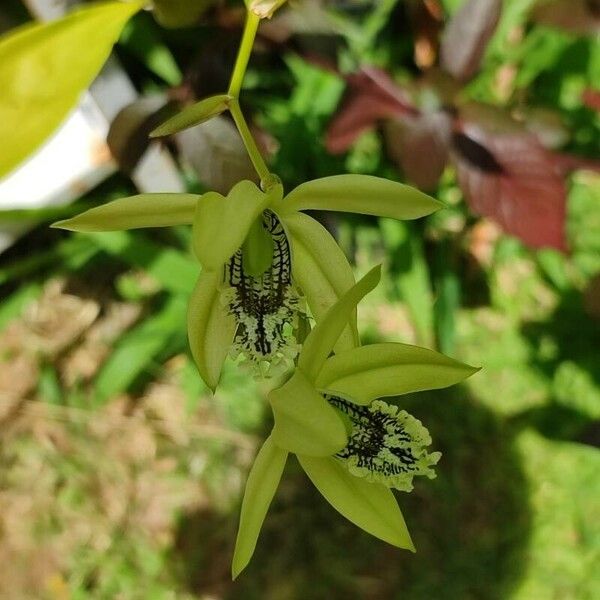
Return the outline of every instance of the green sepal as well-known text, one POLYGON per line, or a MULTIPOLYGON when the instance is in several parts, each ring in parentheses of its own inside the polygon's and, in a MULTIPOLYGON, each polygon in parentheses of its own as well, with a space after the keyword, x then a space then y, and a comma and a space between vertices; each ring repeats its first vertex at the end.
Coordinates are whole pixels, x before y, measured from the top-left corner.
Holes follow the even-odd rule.
POLYGON ((118 199, 88 210, 72 218, 53 223, 50 227, 82 232, 116 231, 148 227, 161 227, 193 223, 196 205, 200 197, 199 195, 179 193, 153 193, 139 195, 118 199))
POLYGON ((232 97, 226 94, 221 94, 206 98, 190 106, 183 109, 178 113, 156 128, 150 133, 150 137, 153 138, 171 135, 181 131, 198 125, 211 119, 227 110, 232 97))
POLYGON ((240 521, 232 563, 232 578, 235 579, 244 569, 248 564, 254 552, 261 528, 280 481, 287 459, 288 453, 273 442, 272 437, 268 437, 257 455, 248 477, 241 509, 240 521))
POLYGON ((341 450, 347 443, 348 439, 344 423, 335 409, 315 389, 301 371, 297 370, 285 384, 271 392, 268 397, 273 410, 275 423, 272 434, 274 442, 282 448, 291 452, 315 456, 330 456, 341 450))
POLYGON ((224 264, 242 245, 253 223, 277 196, 282 194, 282 186, 277 186, 267 193, 262 192, 255 184, 249 181, 241 181, 233 187, 226 197, 214 192, 209 192, 203 195, 197 205, 193 223, 193 249, 198 259, 205 269, 216 270, 221 268, 224 264))
POLYGON ((360 347, 337 354, 327 359, 316 381, 316 387, 321 390, 344 397, 358 404, 367 405, 375 399, 425 390, 444 388, 455 384, 469 377, 479 370, 429 349, 400 343, 381 343, 360 347))
POLYGON ((187 323, 189 342, 192 355, 202 378, 208 387, 214 392, 218 384, 223 363, 232 345, 237 325, 234 318, 228 311, 220 296, 220 287, 222 280, 222 273, 204 270, 200 276, 188 303, 187 323))
MULTIPOLYGON (((323 318, 329 308, 346 292, 355 284, 353 272, 343 252, 327 230, 314 219, 301 213, 291 213, 281 220, 288 236, 292 253, 292 272, 295 283, 301 290, 313 315, 317 322, 323 318)), ((335 346, 336 352, 356 347, 359 342, 355 310, 350 314, 348 326, 344 328, 335 346)))
POLYGON ((3 149, 0 153, 0 178, 16 167, 42 144, 60 125, 77 103, 82 93, 88 88, 106 60, 126 23, 146 2, 114 2, 96 4, 74 11, 63 18, 46 23, 29 23, 8 33, 0 38, 0 134, 3 149))
POLYGON ((370 534, 397 547, 410 550, 414 552, 415 548, 396 500, 391 490, 379 483, 372 483, 352 475, 334 458, 315 458, 299 455, 298 459, 302 467, 315 486, 328 502, 347 519, 370 534))
POLYGON ((326 360, 333 349, 345 326, 362 298, 376 287, 380 280, 381 274, 381 266, 377 266, 370 271, 358 282, 351 288, 328 310, 324 316, 316 325, 306 339, 298 359, 298 368, 302 370, 311 382, 315 383, 326 360))
POLYGON ((273 258, 274 244, 272 236, 266 231, 263 225, 262 214, 254 221, 242 246, 244 272, 253 277, 259 277, 271 266, 273 258))
POLYGON ((444 204, 412 187, 382 178, 367 175, 345 174, 316 179, 302 184, 291 191, 275 209, 283 215, 299 210, 320 210, 337 211, 371 215, 404 220, 414 219, 428 215, 444 207, 444 204))

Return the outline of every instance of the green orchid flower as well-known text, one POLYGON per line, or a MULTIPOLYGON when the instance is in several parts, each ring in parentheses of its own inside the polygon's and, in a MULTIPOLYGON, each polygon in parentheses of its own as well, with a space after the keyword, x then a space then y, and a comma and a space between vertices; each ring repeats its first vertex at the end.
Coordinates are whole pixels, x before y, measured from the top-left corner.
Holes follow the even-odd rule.
POLYGON ((376 267, 344 294, 328 311, 307 337, 298 358, 298 364, 288 381, 268 394, 274 417, 274 428, 259 452, 247 480, 232 566, 233 578, 237 577, 251 559, 264 519, 277 488, 289 453, 294 453, 308 476, 327 501, 346 518, 372 535, 400 548, 415 550, 400 509, 390 488, 411 492, 415 476, 436 477, 433 468, 441 456, 439 452, 429 453, 426 449, 431 443, 430 435, 420 422, 406 412, 384 402, 378 398, 454 385, 475 373, 476 369, 428 349, 397 343, 373 344, 330 354, 359 301, 376 286, 380 278, 380 268, 376 267))
MULTIPOLYGON (((191 350, 202 378, 213 391, 218 383, 223 363, 228 354, 241 354, 258 365, 264 374, 275 365, 289 367, 298 352, 306 315, 305 303, 317 322, 354 283, 352 270, 344 254, 326 229, 302 211, 309 210, 343 211, 400 219, 413 219, 427 215, 442 207, 441 203, 409 186, 376 177, 360 175, 340 175, 314 180, 300 185, 284 197, 282 186, 274 180, 265 192, 248 180, 235 185, 226 197, 211 191, 200 196, 189 194, 149 194, 120 199, 89 210, 73 218, 55 223, 54 227, 78 231, 102 231, 186 224, 193 224, 193 250, 203 268, 190 300, 188 314, 188 331, 191 350)), ((336 344, 337 352, 358 345, 356 317, 352 312, 336 344)))

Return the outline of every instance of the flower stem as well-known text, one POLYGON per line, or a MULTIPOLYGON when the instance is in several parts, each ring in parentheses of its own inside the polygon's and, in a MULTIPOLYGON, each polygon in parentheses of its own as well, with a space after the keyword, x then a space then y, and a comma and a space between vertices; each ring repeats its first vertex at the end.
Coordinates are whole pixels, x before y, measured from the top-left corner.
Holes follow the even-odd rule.
POLYGON ((229 102, 229 109, 254 167, 261 180, 261 187, 266 190, 278 179, 271 174, 260 152, 242 112, 239 103, 239 97, 243 80, 247 67, 260 20, 256 14, 248 11, 242 38, 230 82, 228 93, 232 98, 229 102))
POLYGON ((247 15, 242 38, 238 52, 233 72, 231 77, 228 94, 236 98, 239 98, 241 87, 250 57, 258 27, 260 20, 258 16, 251 12, 248 12, 247 15))

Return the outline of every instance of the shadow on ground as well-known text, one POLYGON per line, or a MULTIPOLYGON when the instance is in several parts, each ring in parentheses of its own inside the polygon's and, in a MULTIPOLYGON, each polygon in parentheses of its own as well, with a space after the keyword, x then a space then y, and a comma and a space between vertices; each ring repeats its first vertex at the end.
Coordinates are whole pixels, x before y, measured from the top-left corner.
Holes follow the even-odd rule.
POLYGON ((211 594, 230 600, 337 600, 401 600, 506 600, 524 572, 531 521, 527 485, 519 456, 514 447, 511 431, 488 410, 463 396, 460 390, 453 393, 422 394, 401 399, 401 404, 426 424, 443 456, 436 480, 419 482, 413 493, 398 496, 418 551, 416 555, 395 549, 365 534, 340 517, 318 494, 293 460, 289 464, 265 525, 252 563, 236 582, 229 581, 229 565, 237 524, 237 513, 223 516, 214 511, 187 515, 181 522, 175 551, 190 590, 198 595, 211 594))

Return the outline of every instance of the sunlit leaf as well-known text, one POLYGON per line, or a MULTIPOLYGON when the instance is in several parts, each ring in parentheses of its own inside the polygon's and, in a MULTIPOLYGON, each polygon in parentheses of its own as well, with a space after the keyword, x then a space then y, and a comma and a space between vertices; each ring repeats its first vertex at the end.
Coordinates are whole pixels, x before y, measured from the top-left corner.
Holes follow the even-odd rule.
POLYGON ((249 562, 254 552, 261 528, 280 481, 287 459, 288 453, 273 443, 272 437, 268 437, 257 455, 247 480, 241 511, 240 520, 232 564, 232 574, 233 580, 242 572, 249 562))
POLYGON ((432 389, 439 389, 453 385, 476 373, 478 369, 459 362, 435 351, 415 346, 397 343, 382 343, 366 345, 337 354, 327 359, 316 381, 316 387, 329 393, 340 395, 361 404, 368 405, 373 399, 432 389))
POLYGON ((189 342, 192 354, 201 376, 207 385, 214 391, 218 383, 223 363, 229 351, 235 334, 236 324, 234 317, 228 313, 227 309, 220 297, 219 288, 222 278, 221 273, 211 272, 206 270, 201 273, 188 305, 187 322, 189 342))
POLYGON ((502 9, 502 0, 467 0, 454 15, 446 28, 441 47, 441 65, 456 78, 464 81, 470 79, 478 70, 488 43, 498 24, 502 9))
POLYGON ((226 197, 214 192, 204 194, 196 209, 193 230, 193 245, 195 254, 205 269, 219 270, 223 265, 242 245, 252 224, 277 195, 282 195, 281 187, 277 186, 267 193, 263 193, 255 184, 249 181, 243 181, 235 185, 226 197))
POLYGON ((183 130, 200 124, 224 112, 228 107, 231 97, 225 94, 208 97, 193 105, 185 108, 152 131, 150 137, 159 137, 173 134, 183 130))
POLYGON ((315 458, 304 456, 298 456, 301 465, 313 483, 329 503, 347 519, 370 534, 397 547, 415 551, 414 546, 399 507, 391 490, 381 484, 368 482, 364 479, 351 475, 335 458, 315 458))
MULTIPOLYGON (((355 283, 353 272, 343 252, 327 230, 314 219, 301 213, 292 213, 283 220, 291 244, 292 254, 292 272, 295 283, 300 287, 312 313, 317 321, 321 319, 329 308, 355 283)), ((358 345, 358 334, 356 322, 356 311, 350 317, 350 324, 342 333, 335 347, 339 351, 358 345)))
POLYGON ((87 232, 114 231, 150 227, 160 227, 192 223, 197 203, 200 196, 192 194, 176 193, 155 193, 140 195, 119 199, 88 210, 72 218, 56 222, 51 227, 74 231, 87 232))
POLYGON ((315 456, 330 456, 341 450, 347 443, 347 436, 345 426, 340 416, 314 387, 301 371, 297 370, 289 381, 269 394, 269 400, 273 410, 275 422, 272 435, 273 439, 277 445, 291 452, 315 456))
POLYGON ((497 222, 507 233, 517 236, 526 244, 534 248, 551 247, 564 251, 567 247, 565 228, 567 190, 563 175, 563 168, 557 157, 541 145, 537 136, 526 131, 500 110, 478 105, 469 105, 462 108, 460 129, 454 133, 452 141, 452 156, 457 168, 459 183, 472 210, 497 222))
POLYGON ((403 219, 414 219, 428 215, 444 207, 442 203, 412 187, 382 178, 365 175, 346 174, 321 178, 303 183, 289 193, 276 209, 283 215, 292 211, 307 210, 323 210, 347 212, 403 219))
POLYGON ((62 19, 47 23, 28 24, 0 38, 0 87, 3 91, 0 100, 0 137, 3 147, 0 157, 0 177, 9 172, 41 145, 57 128, 75 106, 81 94, 91 83, 108 57, 127 20, 143 6, 143 2, 111 2, 91 6, 76 11, 62 19))
POLYGON ((332 351, 345 326, 362 298, 376 287, 380 280, 381 274, 381 266, 377 266, 369 272, 349 290, 345 293, 339 301, 330 308, 307 337, 299 356, 298 365, 311 381, 315 381, 327 358, 332 351))

